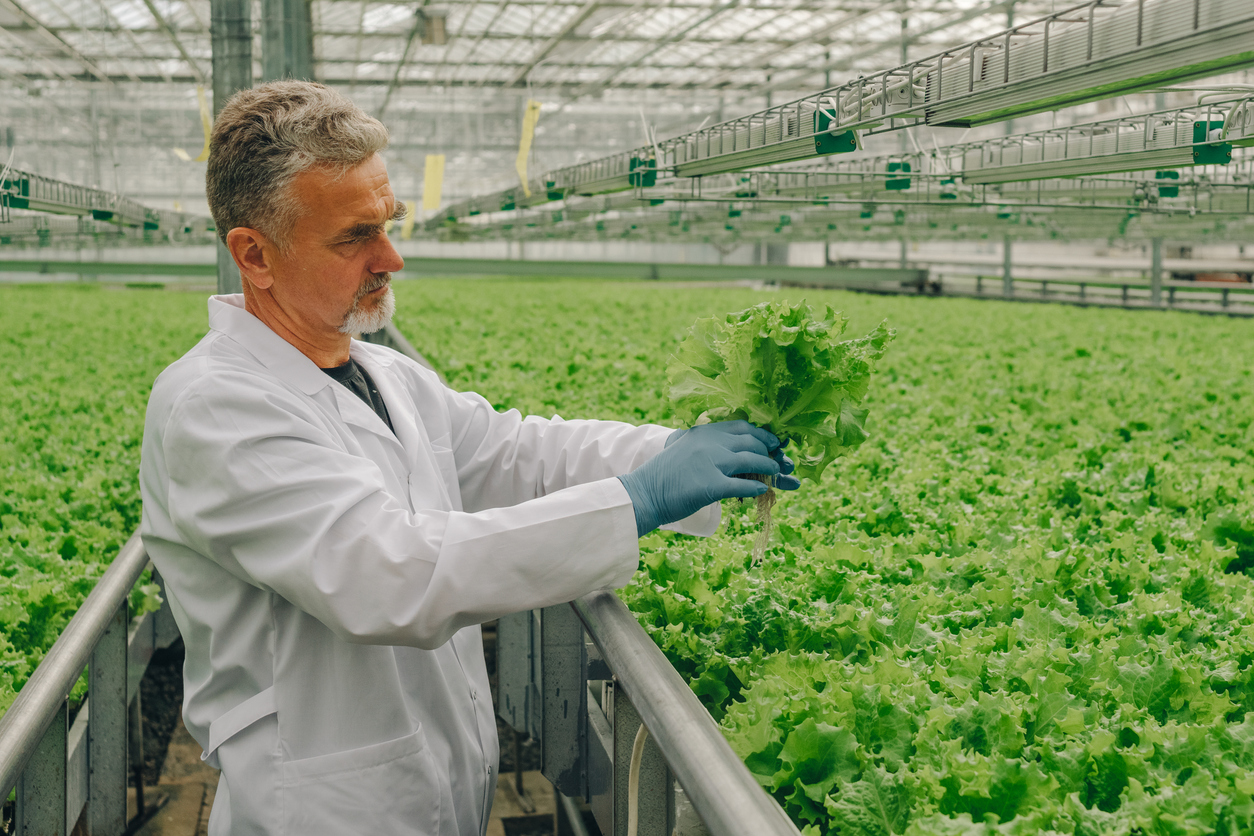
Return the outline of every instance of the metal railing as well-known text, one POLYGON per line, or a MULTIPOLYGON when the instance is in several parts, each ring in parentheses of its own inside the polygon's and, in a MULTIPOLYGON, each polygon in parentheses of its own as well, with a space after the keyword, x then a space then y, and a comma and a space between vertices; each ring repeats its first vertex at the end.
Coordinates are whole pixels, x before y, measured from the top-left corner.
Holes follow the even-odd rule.
POLYGON ((589 593, 573 603, 503 617, 497 623, 498 713, 513 729, 540 742, 542 773, 564 797, 579 797, 587 801, 603 835, 623 836, 630 816, 637 815, 639 836, 671 836, 676 823, 676 780, 711 836, 798 836, 797 828, 737 757, 704 706, 623 604, 611 591, 589 593), (642 723, 649 733, 637 774, 639 811, 628 809, 632 747, 642 723))
POLYGON ((0 798, 16 788, 15 820, 10 832, 21 836, 70 834, 81 818, 91 836, 116 836, 126 831, 128 762, 137 773, 137 803, 142 815, 142 739, 140 735, 139 683, 155 650, 173 642, 179 636, 167 603, 132 625, 128 609, 130 592, 150 563, 137 534, 131 536, 0 720, 0 798), (69 698, 85 667, 88 673, 88 696, 69 725, 69 698))

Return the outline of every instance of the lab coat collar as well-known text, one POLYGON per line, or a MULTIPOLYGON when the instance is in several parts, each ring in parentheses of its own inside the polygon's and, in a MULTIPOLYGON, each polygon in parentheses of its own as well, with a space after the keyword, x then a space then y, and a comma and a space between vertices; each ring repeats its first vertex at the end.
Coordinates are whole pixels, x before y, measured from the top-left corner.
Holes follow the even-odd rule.
POLYGON ((240 294, 211 296, 209 300, 209 328, 223 333, 241 345, 280 379, 295 386, 307 395, 312 395, 334 382, 316 364, 244 308, 244 296, 240 294))
MULTIPOLYGON (((291 384, 310 397, 335 382, 312 361, 244 308, 244 298, 242 294, 212 296, 209 301, 209 322, 211 328, 224 334, 241 345, 280 379, 291 384)), ((333 390, 337 408, 343 420, 397 443, 398 439, 378 415, 344 386, 336 386, 333 390)), ((378 366, 390 365, 391 357, 368 354, 355 340, 350 347, 350 358, 362 363, 370 374, 378 366)), ((390 399, 379 374, 371 374, 387 403, 396 404, 395 395, 390 399)))

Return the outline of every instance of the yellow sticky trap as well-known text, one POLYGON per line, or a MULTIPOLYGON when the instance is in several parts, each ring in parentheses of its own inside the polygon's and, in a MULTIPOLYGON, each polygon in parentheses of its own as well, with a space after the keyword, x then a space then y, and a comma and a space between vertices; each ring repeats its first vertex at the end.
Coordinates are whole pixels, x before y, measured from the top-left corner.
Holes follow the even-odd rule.
POLYGON ((173 147, 171 150, 179 159, 186 162, 193 159, 187 151, 180 147, 173 147))
POLYGON ((407 211, 401 227, 401 240, 410 240, 412 236, 417 210, 417 203, 414 201, 406 201, 405 204, 407 211))
POLYGON ((437 210, 440 206, 442 193, 442 185, 445 161, 445 155, 441 154, 426 154, 423 187, 423 208, 424 212, 437 210))
POLYGON ((194 161, 206 161, 209 155, 210 145, 210 137, 212 129, 212 116, 205 90, 203 85, 197 85, 197 94, 204 138, 203 149, 194 161))
POLYGON ((541 108, 541 103, 535 100, 528 100, 523 120, 519 149, 516 161, 516 168, 525 196, 530 198, 531 194, 527 180, 527 163, 533 139, 541 108))

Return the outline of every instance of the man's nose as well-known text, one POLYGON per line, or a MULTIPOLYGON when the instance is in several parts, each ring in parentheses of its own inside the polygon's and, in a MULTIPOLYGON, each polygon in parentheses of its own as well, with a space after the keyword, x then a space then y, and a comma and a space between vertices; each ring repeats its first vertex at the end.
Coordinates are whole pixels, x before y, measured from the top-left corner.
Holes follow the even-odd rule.
POLYGON ((403 268, 404 262, 388 235, 384 233, 379 236, 378 246, 367 268, 372 273, 397 272, 403 268))

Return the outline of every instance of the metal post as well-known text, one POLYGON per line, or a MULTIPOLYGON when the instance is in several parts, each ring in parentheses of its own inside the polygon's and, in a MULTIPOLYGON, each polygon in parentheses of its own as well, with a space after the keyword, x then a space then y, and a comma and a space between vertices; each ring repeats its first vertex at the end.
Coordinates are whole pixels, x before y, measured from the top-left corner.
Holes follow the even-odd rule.
POLYGON ((1009 235, 1005 235, 1003 241, 1003 295, 1007 298, 1013 298, 1014 294, 1012 271, 1012 260, 1013 256, 1012 237, 1009 235))
POLYGON ((899 265, 902 270, 907 269, 908 263, 908 241, 904 238, 902 238, 899 243, 899 265))
MULTIPOLYGON (((654 741, 650 738, 646 743, 638 777, 638 812, 637 819, 639 836, 670 836, 674 828, 675 813, 674 778, 654 741)), ((621 688, 614 688, 613 693, 614 789, 614 830, 615 834, 628 833, 630 765, 635 739, 641 724, 639 715, 621 688)))
POLYGON ((299 79, 311 80, 313 76, 311 7, 308 0, 261 0, 262 24, 262 80, 299 79))
MULTIPOLYGON (((212 73, 213 77, 214 111, 216 115, 235 92, 252 86, 252 57, 251 0, 211 0, 212 73)), ((229 252, 219 238, 217 242, 218 290, 220 294, 240 292, 242 286, 239 272, 229 252)))
MULTIPOLYGON (((1015 24, 1015 0, 1010 0, 1006 6, 1006 25, 1007 29, 1013 28, 1015 24)), ((1008 136, 1014 134, 1014 119, 1008 119, 1004 122, 1003 129, 1003 133, 1008 136)), ((1009 49, 1010 47, 1009 40, 1008 38, 1004 48, 1009 49)))
POLYGON ((127 635, 127 604, 125 599, 118 608, 105 633, 93 651, 89 665, 89 687, 88 761, 89 769, 88 798, 88 823, 90 836, 119 836, 127 827, 127 754, 128 750, 127 667, 128 658, 127 635))
POLYGON ((68 705, 63 701, 18 780, 16 791, 16 816, 14 833, 18 836, 63 836, 67 832, 66 805, 68 705))
MULTIPOLYGON (((908 16, 906 12, 907 5, 903 2, 900 13, 900 65, 908 64, 909 45, 908 28, 908 16)), ((904 155, 909 153, 909 138, 907 133, 908 128, 899 133, 900 152, 904 155)))
POLYGON ((540 637, 542 665, 542 731, 540 736, 542 772, 558 790, 569 796, 587 796, 587 656, 582 623, 569 605, 556 605, 542 610, 540 637))
POLYGON ((1163 278, 1162 255, 1162 248, 1163 238, 1154 236, 1151 240, 1151 267, 1150 271, 1151 303, 1153 307, 1160 307, 1162 300, 1162 284, 1163 278))

